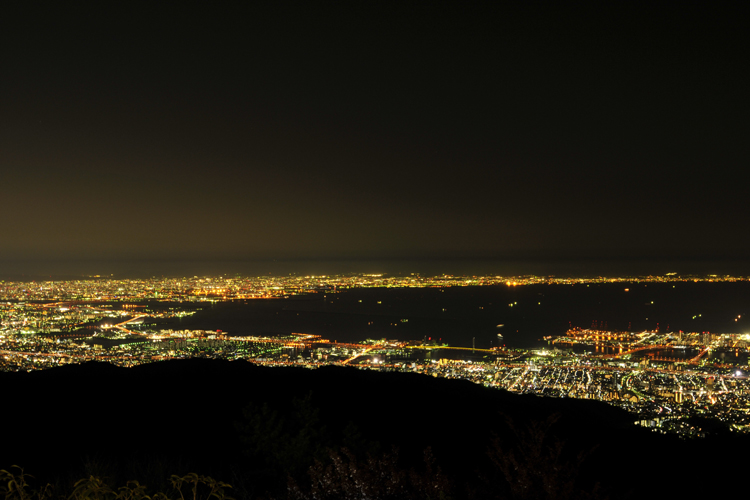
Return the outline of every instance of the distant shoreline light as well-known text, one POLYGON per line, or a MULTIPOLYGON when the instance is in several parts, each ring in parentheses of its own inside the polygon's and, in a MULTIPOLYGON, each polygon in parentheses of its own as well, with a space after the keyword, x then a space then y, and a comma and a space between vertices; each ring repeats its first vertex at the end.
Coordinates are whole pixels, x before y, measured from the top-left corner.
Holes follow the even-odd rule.
MULTIPOLYGON (((201 277, 197 276, 176 278, 155 277, 139 279, 89 276, 73 280, 20 281, 0 281, 0 300, 69 301, 129 301, 146 300, 169 301, 218 301, 281 298, 300 295, 323 293, 337 293, 348 289, 365 288, 442 288, 476 286, 581 285, 603 284, 672 283, 721 283, 750 281, 750 277, 723 275, 678 275, 674 273, 663 275, 608 277, 603 276, 586 278, 526 275, 511 277, 495 276, 457 276, 451 275, 423 276, 415 273, 407 276, 391 276, 380 274, 257 276, 252 277, 228 276, 201 277)), ((623 288, 624 292, 629 292, 630 288, 623 288)))

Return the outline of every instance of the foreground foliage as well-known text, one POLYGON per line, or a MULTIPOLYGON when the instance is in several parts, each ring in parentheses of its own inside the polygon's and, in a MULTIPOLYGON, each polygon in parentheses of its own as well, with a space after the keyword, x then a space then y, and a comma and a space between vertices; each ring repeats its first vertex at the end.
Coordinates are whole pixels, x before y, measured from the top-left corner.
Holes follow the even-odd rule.
POLYGON ((69 494, 55 491, 52 485, 48 484, 40 488, 33 488, 28 480, 34 478, 18 466, 13 466, 10 471, 4 469, 0 470, 0 496, 6 500, 44 500, 56 497, 71 500, 228 500, 235 500, 227 494, 226 490, 231 488, 230 485, 207 476, 191 473, 185 476, 172 475, 170 479, 172 490, 167 492, 159 491, 149 495, 146 485, 142 485, 137 481, 127 481, 125 485, 118 488, 113 487, 103 478, 92 476, 78 480, 69 494))
MULTIPOLYGON (((579 477, 586 459, 594 450, 582 451, 580 447, 570 447, 556 436, 552 429, 561 416, 553 414, 545 420, 534 420, 521 424, 507 419, 508 431, 491 439, 486 450, 491 466, 461 487, 439 467, 431 448, 425 448, 420 464, 404 461, 395 446, 390 452, 355 453, 346 447, 325 449, 327 457, 319 460, 320 452, 311 453, 315 439, 302 439, 309 429, 303 427, 298 436, 304 453, 295 453, 294 440, 283 440, 283 432, 272 432, 275 426, 281 427, 284 423, 277 417, 265 419, 255 418, 251 420, 252 427, 264 426, 263 430, 282 443, 278 456, 268 454, 278 468, 286 466, 287 488, 259 489, 252 492, 238 488, 239 497, 255 498, 258 494, 291 500, 444 500, 452 498, 499 498, 511 500, 533 500, 538 499, 571 500, 604 498, 597 484, 586 485, 579 477), (313 462, 305 471, 299 471, 304 458, 313 462)), ((235 500, 227 494, 231 485, 207 476, 191 473, 184 476, 172 475, 167 483, 153 491, 133 479, 118 487, 104 474, 95 473, 73 483, 71 492, 49 484, 37 489, 30 484, 32 476, 16 465, 8 470, 0 470, 0 500, 46 500, 54 498, 69 500, 235 500)), ((271 414, 265 404, 254 417, 271 414)), ((311 420, 316 423, 315 412, 305 411, 311 420)), ((258 446, 255 453, 274 448, 258 446)))
POLYGON ((437 500, 449 498, 451 487, 450 481, 435 464, 431 449, 425 450, 425 471, 406 470, 399 465, 398 449, 378 456, 370 456, 365 460, 360 460, 346 448, 340 452, 330 451, 330 464, 326 465, 319 461, 307 471, 311 481, 308 488, 300 488, 297 482, 290 478, 289 487, 289 497, 294 500, 334 500, 339 499, 352 500, 375 499, 392 500, 403 499, 437 500))

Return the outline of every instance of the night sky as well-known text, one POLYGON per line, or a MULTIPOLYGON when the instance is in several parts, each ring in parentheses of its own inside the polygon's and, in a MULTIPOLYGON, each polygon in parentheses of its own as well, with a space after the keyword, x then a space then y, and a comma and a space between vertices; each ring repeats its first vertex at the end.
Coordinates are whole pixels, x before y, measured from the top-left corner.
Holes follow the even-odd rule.
POLYGON ((251 272, 269 263, 316 262, 323 272, 331 262, 350 262, 350 270, 375 271, 381 262, 442 262, 451 273, 467 262, 527 262, 587 263, 598 262, 660 263, 666 273, 675 262, 732 264, 732 271, 750 274, 746 169, 750 158, 748 18, 739 3, 687 2, 604 2, 600 5, 519 2, 500 7, 467 7, 460 3, 274 3, 273 7, 170 3, 138 8, 126 2, 100 9, 57 3, 31 5, 0 20, 0 274, 251 272))

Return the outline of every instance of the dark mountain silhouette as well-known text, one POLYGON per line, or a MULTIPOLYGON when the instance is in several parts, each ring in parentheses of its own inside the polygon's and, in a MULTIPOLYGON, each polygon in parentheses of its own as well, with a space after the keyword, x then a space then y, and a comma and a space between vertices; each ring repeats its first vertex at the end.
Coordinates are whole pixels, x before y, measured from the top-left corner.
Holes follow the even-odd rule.
POLYGON ((706 478, 739 475, 748 438, 722 434, 703 440, 687 440, 656 434, 632 425, 633 416, 600 402, 520 396, 459 380, 437 379, 417 374, 376 372, 337 367, 316 369, 262 367, 247 362, 192 359, 157 363, 126 369, 96 362, 30 373, 0 373, 5 393, 0 468, 18 464, 38 479, 65 488, 80 478, 96 474, 118 484, 134 478, 154 488, 163 488, 171 474, 198 472, 234 485, 233 497, 272 496, 286 498, 288 475, 295 478, 303 495, 309 486, 309 468, 319 461, 318 476, 331 464, 330 452, 344 463, 365 463, 369 455, 394 470, 409 471, 422 482, 441 475, 452 498, 584 498, 642 498, 730 491, 732 481, 710 481, 706 478), (425 465, 425 449, 433 458, 425 465))

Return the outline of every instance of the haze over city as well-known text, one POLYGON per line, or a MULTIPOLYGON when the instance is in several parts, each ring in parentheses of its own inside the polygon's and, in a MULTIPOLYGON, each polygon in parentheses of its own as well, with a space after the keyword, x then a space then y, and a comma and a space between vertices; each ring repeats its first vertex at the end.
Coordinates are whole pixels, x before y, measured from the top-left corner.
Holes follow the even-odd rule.
POLYGON ((257 6, 158 5, 142 10, 124 4, 93 11, 82 5, 44 3, 3 18, 1 36, 0 172, 3 236, 0 240, 0 273, 9 277, 106 274, 137 276, 239 273, 250 275, 297 272, 490 273, 747 272, 748 216, 740 176, 747 164, 747 33, 738 4, 668 2, 585 6, 526 2, 492 7, 451 4, 292 4, 257 6))

